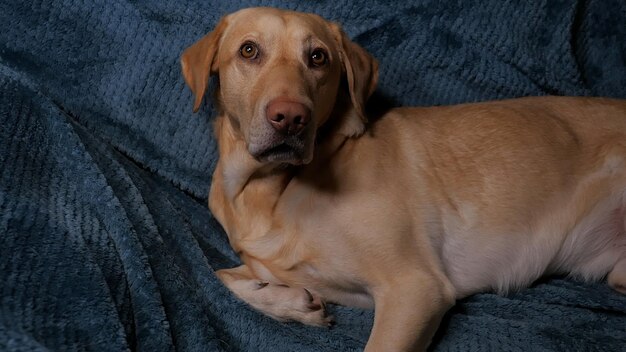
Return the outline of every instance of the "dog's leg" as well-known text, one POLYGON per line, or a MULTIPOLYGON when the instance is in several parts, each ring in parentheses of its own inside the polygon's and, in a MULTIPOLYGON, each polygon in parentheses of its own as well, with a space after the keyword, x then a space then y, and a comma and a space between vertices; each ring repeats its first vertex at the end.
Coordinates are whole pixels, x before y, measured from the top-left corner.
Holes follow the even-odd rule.
POLYGON ((314 295, 308 290, 269 283, 257 278, 247 265, 243 265, 235 268, 216 271, 218 277, 234 294, 257 310, 279 321, 296 321, 315 326, 332 326, 334 322, 332 317, 327 315, 324 303, 321 298, 314 295))
MULTIPOLYGON (((607 283, 615 290, 621 293, 626 295, 626 246, 624 242, 622 242, 622 253, 620 257, 614 266, 609 273, 607 277, 607 283)), ((626 189, 623 193, 621 210, 618 216, 621 217, 622 227, 622 231, 621 236, 626 236, 626 189)))
POLYGON ((607 280, 609 285, 614 289, 622 294, 626 294, 626 257, 622 257, 616 264, 609 274, 607 280))
POLYGON ((448 286, 435 276, 427 273, 419 273, 408 276, 395 277, 393 281, 374 293, 375 305, 375 318, 371 336, 366 346, 365 352, 425 351, 438 327, 442 318, 447 310, 455 303, 455 297, 448 283, 448 286))

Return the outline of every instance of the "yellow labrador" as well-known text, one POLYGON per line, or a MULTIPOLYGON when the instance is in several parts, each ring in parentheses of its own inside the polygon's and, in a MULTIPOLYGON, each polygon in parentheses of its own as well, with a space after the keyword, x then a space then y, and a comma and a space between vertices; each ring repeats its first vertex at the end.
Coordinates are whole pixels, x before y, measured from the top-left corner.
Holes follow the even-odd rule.
POLYGON ((377 63, 366 51, 348 39, 339 26, 314 15, 267 8, 251 8, 224 17, 215 29, 186 50, 181 58, 184 78, 195 95, 194 112, 201 104, 210 74, 220 75, 217 96, 222 112, 214 123, 219 146, 219 158, 209 196, 210 208, 227 232, 230 242, 245 264, 234 269, 220 270, 217 274, 227 287, 257 310, 280 320, 294 320, 321 327, 333 323, 324 310, 324 301, 358 307, 375 307, 375 320, 366 351, 425 350, 446 310, 459 298, 482 291, 505 292, 527 286, 543 274, 562 273, 586 280, 600 280, 608 275, 608 284, 626 294, 626 101, 591 98, 539 97, 442 107, 393 109, 368 125, 364 105, 377 83, 377 63))

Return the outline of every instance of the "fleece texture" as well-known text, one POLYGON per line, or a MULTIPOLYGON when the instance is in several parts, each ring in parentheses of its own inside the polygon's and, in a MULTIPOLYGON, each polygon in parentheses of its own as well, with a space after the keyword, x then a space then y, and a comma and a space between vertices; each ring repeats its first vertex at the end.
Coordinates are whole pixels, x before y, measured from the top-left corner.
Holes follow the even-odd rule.
MULTIPOLYGON (((215 277, 215 270, 239 264, 221 228, 207 209, 206 199, 217 156, 211 123, 216 113, 211 99, 206 100, 198 114, 192 114, 192 96, 180 75, 179 56, 184 49, 212 29, 222 15, 247 6, 273 6, 316 13, 343 24, 347 33, 381 61, 378 95, 395 105, 434 105, 533 95, 594 95, 626 98, 626 3, 622 0, 431 0, 392 2, 380 0, 258 1, 170 1, 74 0, 28 1, 0 0, 0 351, 357 351, 363 348, 372 325, 373 311, 332 306, 339 325, 331 330, 277 322, 259 314, 234 297, 215 277)), ((549 278, 519 293, 504 297, 482 293, 459 302, 447 315, 431 348, 436 351, 626 351, 626 299, 602 283, 586 284, 563 278, 549 278)))

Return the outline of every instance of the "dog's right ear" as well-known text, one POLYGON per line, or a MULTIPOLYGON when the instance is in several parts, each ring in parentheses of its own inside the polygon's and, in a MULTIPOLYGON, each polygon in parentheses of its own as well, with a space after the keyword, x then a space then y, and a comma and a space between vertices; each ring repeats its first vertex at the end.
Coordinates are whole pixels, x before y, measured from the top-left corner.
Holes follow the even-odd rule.
POLYGON ((203 37, 198 41, 184 51, 181 57, 182 72, 185 80, 195 96, 193 111, 197 112, 200 106, 204 96, 210 75, 218 72, 219 64, 217 57, 220 40, 227 25, 227 17, 222 18, 213 31, 203 37))

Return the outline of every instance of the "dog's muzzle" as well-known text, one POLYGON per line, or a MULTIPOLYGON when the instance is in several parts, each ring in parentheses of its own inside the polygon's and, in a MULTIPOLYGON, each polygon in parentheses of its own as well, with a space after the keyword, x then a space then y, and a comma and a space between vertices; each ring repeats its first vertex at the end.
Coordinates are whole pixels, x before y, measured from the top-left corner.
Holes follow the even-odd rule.
POLYGON ((309 156, 309 146, 313 137, 311 119, 311 110, 303 104, 288 100, 275 99, 268 104, 265 110, 265 121, 262 125, 261 129, 265 130, 255 136, 255 143, 249 144, 249 151, 254 158, 262 162, 277 162, 293 164, 300 164, 308 162, 309 156))

